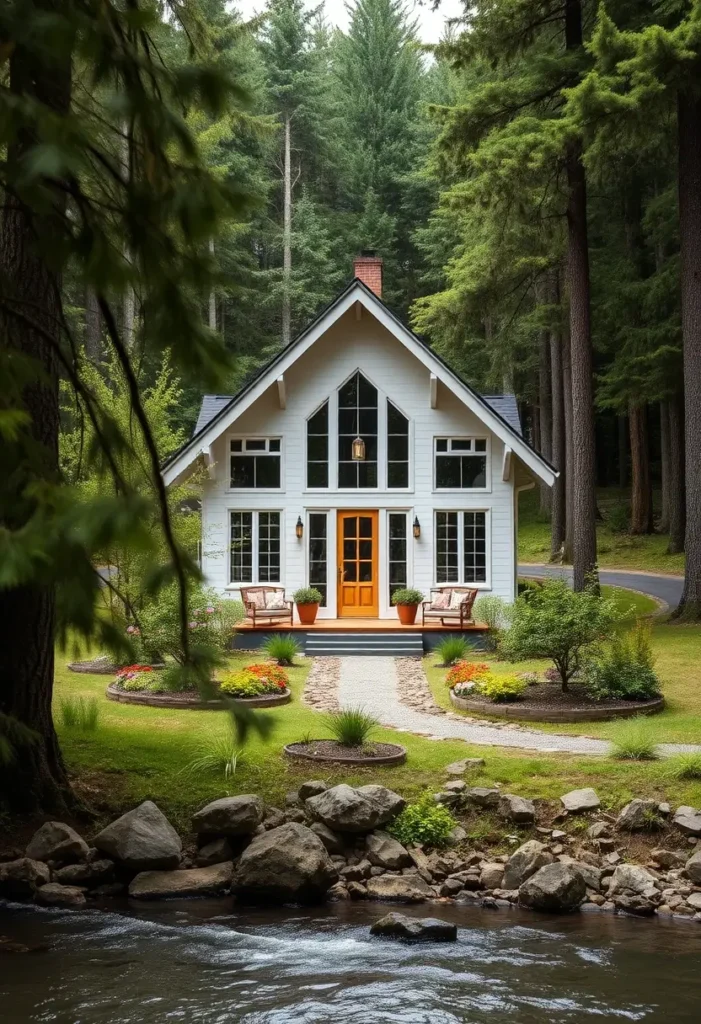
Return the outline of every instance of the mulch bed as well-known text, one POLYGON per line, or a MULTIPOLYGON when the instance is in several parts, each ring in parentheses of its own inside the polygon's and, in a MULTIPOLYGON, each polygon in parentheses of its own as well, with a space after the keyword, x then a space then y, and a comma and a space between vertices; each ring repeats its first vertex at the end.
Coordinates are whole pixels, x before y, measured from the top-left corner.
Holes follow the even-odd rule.
POLYGON ((451 690, 450 699, 455 707, 491 716, 549 722, 603 721, 612 719, 633 717, 640 714, 652 714, 664 709, 664 701, 662 697, 647 701, 606 700, 596 701, 591 698, 585 688, 572 684, 568 692, 563 692, 557 684, 540 684, 529 687, 521 699, 505 703, 496 703, 486 698, 476 696, 467 698, 455 696, 451 690))
POLYGON ((344 746, 334 740, 313 740, 308 742, 293 743, 286 746, 283 750, 288 757, 315 762, 330 762, 348 765, 365 766, 391 765, 404 763, 406 759, 406 749, 399 744, 387 743, 369 743, 360 748, 344 746))
MULTIPOLYGON (((221 699, 203 701, 198 691, 178 691, 163 693, 155 693, 147 691, 126 691, 112 683, 105 692, 108 699, 122 703, 143 705, 152 707, 165 708, 205 710, 221 710, 226 706, 221 699)), ((279 693, 264 694, 249 698, 235 698, 247 707, 262 708, 275 707, 289 703, 291 699, 291 691, 287 689, 279 693)))

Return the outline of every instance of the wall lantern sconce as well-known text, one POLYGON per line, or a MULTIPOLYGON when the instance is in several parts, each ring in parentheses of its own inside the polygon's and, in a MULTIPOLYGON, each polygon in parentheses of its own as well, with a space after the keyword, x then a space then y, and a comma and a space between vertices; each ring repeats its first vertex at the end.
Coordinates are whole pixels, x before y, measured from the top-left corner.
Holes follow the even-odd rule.
POLYGON ((366 448, 365 443, 359 435, 352 443, 352 461, 364 461, 366 456, 366 448))
POLYGON ((421 530, 420 523, 416 515, 413 522, 413 534, 414 538, 419 539, 421 534, 421 530))
POLYGON ((300 515, 298 518, 295 527, 295 534, 298 539, 302 539, 303 535, 303 523, 300 515))

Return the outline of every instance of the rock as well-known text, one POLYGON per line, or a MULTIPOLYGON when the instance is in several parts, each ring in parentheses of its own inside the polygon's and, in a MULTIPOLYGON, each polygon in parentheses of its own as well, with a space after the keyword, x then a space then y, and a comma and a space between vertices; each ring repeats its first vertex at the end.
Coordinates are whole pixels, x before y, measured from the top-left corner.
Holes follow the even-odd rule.
POLYGON ((292 822, 295 823, 306 824, 307 820, 307 816, 302 808, 292 808, 286 811, 284 815, 284 823, 288 823, 292 822))
POLYGON ((426 898, 434 896, 433 889, 417 875, 413 876, 396 876, 386 874, 382 876, 369 879, 366 884, 367 895, 370 899, 383 900, 406 903, 414 903, 423 902, 426 898))
POLYGON ((328 900, 331 902, 338 902, 351 900, 350 894, 348 889, 344 883, 339 881, 330 887, 326 895, 328 900))
POLYGON ((77 906, 85 904, 86 900, 83 889, 75 886, 65 885, 54 883, 49 883, 37 889, 34 897, 35 902, 43 906, 77 906))
POLYGON ((396 912, 391 912, 373 924, 370 929, 370 934, 376 936, 401 939, 409 941, 423 941, 442 942, 457 941, 457 925, 432 918, 411 918, 396 912))
POLYGON ((197 866, 201 868, 208 867, 217 864, 232 861, 234 856, 231 844, 226 837, 220 837, 208 843, 199 849, 196 860, 197 866))
POLYGON ((426 882, 430 884, 433 880, 430 861, 421 848, 417 847, 411 847, 407 851, 411 860, 415 866, 421 878, 426 882))
POLYGON ((593 840, 599 840, 608 837, 610 834, 610 825, 604 821, 597 821, 586 830, 587 837, 593 840))
POLYGON ((369 861, 363 861, 357 864, 351 865, 341 868, 339 873, 344 881, 360 881, 371 876, 372 869, 369 861))
POLYGON ((136 808, 126 813, 102 830, 93 841, 96 847, 128 868, 135 871, 176 868, 179 863, 182 851, 181 841, 177 833, 155 803, 146 800, 136 808))
POLYGON ((57 861, 67 863, 87 860, 89 849, 88 845, 75 830, 61 822, 50 821, 45 823, 35 832, 26 849, 26 856, 36 861, 57 861))
POLYGON ((483 758, 465 758, 447 765, 444 770, 447 774, 456 775, 460 775, 470 770, 475 770, 484 767, 486 762, 483 758))
POLYGON ((613 866, 618 865, 621 860, 621 855, 617 852, 612 852, 605 855, 605 860, 606 864, 613 866))
POLYGON ((701 837, 701 811, 688 806, 680 806, 675 813, 673 819, 673 824, 686 835, 694 837, 701 837))
POLYGON ((643 831, 655 828, 659 822, 657 815, 657 802, 653 800, 634 799, 623 808, 617 818, 616 827, 626 831, 643 831))
POLYGON ((102 859, 84 863, 69 864, 53 872, 53 881, 65 886, 78 886, 93 889, 100 885, 110 883, 113 879, 115 866, 113 861, 108 859, 102 859))
POLYGON ((311 830, 318 836, 325 847, 330 854, 338 854, 342 853, 344 846, 342 839, 334 832, 321 822, 315 822, 310 825, 311 830))
POLYGON ((169 871, 145 871, 138 874, 129 885, 129 896, 138 899, 159 899, 210 896, 225 893, 230 890, 233 876, 233 865, 229 863, 218 863, 207 867, 169 871))
POLYGON ((445 783, 443 787, 444 790, 451 793, 463 793, 467 788, 466 783, 461 780, 454 780, 445 783))
POLYGON ((535 822, 535 806, 531 800, 516 795, 508 794, 503 794, 499 802, 499 814, 509 820, 515 823, 532 824, 535 822))
POLYGON ((265 816, 263 819, 263 824, 265 828, 280 828, 280 826, 285 824, 285 812, 281 811, 279 807, 266 807, 265 812, 265 816))
POLYGON ((506 864, 503 881, 503 887, 507 889, 518 889, 523 882, 541 868, 551 863, 553 858, 546 850, 545 846, 536 840, 529 840, 513 853, 506 864))
POLYGON ((449 791, 444 791, 434 794, 434 801, 436 804, 443 805, 447 807, 452 807, 457 805, 460 803, 461 797, 460 793, 449 791))
POLYGON ((261 798, 251 793, 232 797, 224 797, 211 802, 193 815, 192 822, 195 833, 219 836, 233 836, 246 835, 254 832, 263 821, 264 807, 261 798))
POLYGON ((297 823, 288 823, 255 838, 241 855, 234 877, 233 892, 245 902, 298 902, 307 903, 322 902, 329 887, 337 881, 338 875, 320 838, 307 826, 297 823))
POLYGON ((701 892, 696 892, 687 897, 687 905, 691 907, 697 911, 701 911, 701 892))
POLYGON ((344 784, 340 784, 307 800, 307 806, 315 817, 333 830, 343 833, 367 833, 393 819, 406 805, 405 800, 397 794, 382 786, 370 785, 354 788, 344 784))
POLYGON ((120 882, 115 882, 100 886, 90 892, 89 894, 91 898, 115 898, 127 895, 127 887, 126 883, 120 882))
POLYGON ((687 859, 684 853, 675 852, 662 849, 656 849, 651 852, 652 860, 661 868, 667 870, 677 868, 685 865, 687 859))
POLYGON ((304 782, 300 787, 298 792, 299 798, 302 801, 326 791, 329 788, 325 782, 318 780, 304 782))
POLYGON ((50 881, 50 869, 46 864, 27 857, 23 857, 16 860, 0 863, 0 895, 7 898, 20 900, 32 898, 36 890, 50 881))
POLYGON ((568 792, 560 798, 561 802, 566 810, 570 813, 579 813, 592 810, 597 810, 600 806, 600 801, 597 794, 593 788, 584 788, 568 792))
POLYGON ((501 794, 499 790, 494 788, 480 787, 473 787, 468 790, 467 795, 468 800, 477 806, 486 808, 498 806, 501 794))
POLYGON ((558 858, 559 862, 566 864, 581 874, 588 889, 599 891, 601 885, 602 869, 596 866, 590 864, 585 861, 577 860, 564 854, 558 858))
POLYGON ((367 899, 367 889, 361 882, 348 882, 347 887, 348 893, 351 900, 367 899))
POLYGON ((586 896, 586 885, 581 873, 571 865, 559 863, 552 863, 544 866, 522 883, 519 889, 519 904, 537 910, 559 913, 572 911, 578 908, 586 896))
POLYGON ((499 863, 488 862, 484 864, 480 873, 479 883, 481 889, 489 890, 501 888, 502 886, 504 874, 504 865, 499 863))
POLYGON ((396 840, 385 832, 378 831, 367 835, 365 845, 367 857, 371 864, 388 869, 394 870, 409 866, 412 861, 406 849, 396 840))
POLYGON ((655 885, 655 877, 643 867, 629 864, 619 864, 615 870, 609 881, 608 894, 609 899, 618 894, 631 893, 640 895, 655 885))
POLYGON ((462 826, 458 825, 451 830, 448 839, 449 845, 457 845, 467 839, 467 832, 462 826))
POLYGON ((685 871, 688 876, 695 885, 701 886, 701 850, 697 850, 685 863, 685 871))
POLYGON ((452 878, 448 877, 442 884, 439 891, 441 896, 451 898, 457 895, 463 888, 463 884, 461 880, 457 878, 452 878))

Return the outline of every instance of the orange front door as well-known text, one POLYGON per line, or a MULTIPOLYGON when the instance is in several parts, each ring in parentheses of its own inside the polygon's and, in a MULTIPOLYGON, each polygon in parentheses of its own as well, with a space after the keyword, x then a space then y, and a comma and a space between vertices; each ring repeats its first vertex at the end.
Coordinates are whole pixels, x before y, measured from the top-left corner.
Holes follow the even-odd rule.
POLYGON ((338 545, 338 617, 376 617, 379 611, 378 588, 378 511, 344 511, 338 513, 337 531, 338 545))

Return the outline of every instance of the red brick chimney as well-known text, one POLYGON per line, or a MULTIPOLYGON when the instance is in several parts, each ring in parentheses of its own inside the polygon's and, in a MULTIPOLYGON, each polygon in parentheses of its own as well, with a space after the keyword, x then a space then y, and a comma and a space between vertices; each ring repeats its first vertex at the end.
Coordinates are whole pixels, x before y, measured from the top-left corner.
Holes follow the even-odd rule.
POLYGON ((377 256, 373 250, 366 250, 354 259, 354 276, 361 281, 380 298, 382 297, 383 262, 381 257, 377 256))

